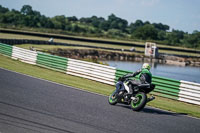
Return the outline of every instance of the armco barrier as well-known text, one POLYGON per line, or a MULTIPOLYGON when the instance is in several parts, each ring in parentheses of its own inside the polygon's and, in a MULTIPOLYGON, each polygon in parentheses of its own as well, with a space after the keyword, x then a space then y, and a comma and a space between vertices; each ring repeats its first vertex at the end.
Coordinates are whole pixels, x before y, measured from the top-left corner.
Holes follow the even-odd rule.
POLYGON ((89 62, 81 61, 80 60, 68 59, 67 74, 70 74, 76 76, 82 77, 93 80, 108 84, 113 85, 115 84, 115 73, 116 69, 114 67, 106 66, 89 62))
POLYGON ((200 84, 186 81, 182 81, 181 79, 180 84, 181 82, 180 87, 180 89, 179 87, 180 91, 178 95, 179 95, 179 96, 178 100, 181 101, 195 104, 200 105, 200 84))
POLYGON ((36 51, 32 51, 20 48, 13 46, 12 57, 13 59, 17 59, 23 62, 31 64, 36 64, 37 56, 37 52, 36 51))
POLYGON ((11 56, 12 55, 12 51, 13 47, 12 46, 0 43, 0 54, 6 55, 7 56, 11 56))
POLYGON ((157 76, 153 76, 152 81, 152 83, 156 85, 156 87, 153 93, 156 95, 159 95, 167 98, 176 99, 176 100, 178 99, 178 95, 180 90, 179 91, 180 82, 179 80, 175 80, 167 78, 159 77, 157 76))
POLYGON ((39 52, 38 51, 37 58, 37 65, 44 67, 45 67, 59 71, 64 72, 66 72, 67 63, 68 59, 66 58, 52 55, 39 52))
MULTIPOLYGON (((117 69, 113 67, 97 64, 89 62, 66 58, 52 55, 44 53, 33 51, 28 50, 0 43, 0 54, 7 55, 5 56, 10 56, 14 59, 17 59, 24 62, 31 64, 37 65, 43 67, 48 68, 68 74, 81 77, 111 85, 114 85, 118 78, 128 73, 132 73, 133 72, 117 69)), ((162 77, 154 76, 153 77, 152 81, 156 86, 155 90, 152 93, 159 96, 168 98, 181 101, 198 105, 200 105, 200 84, 186 81, 183 81, 166 78, 162 77)), ((137 76, 136 79, 138 78, 137 76)))

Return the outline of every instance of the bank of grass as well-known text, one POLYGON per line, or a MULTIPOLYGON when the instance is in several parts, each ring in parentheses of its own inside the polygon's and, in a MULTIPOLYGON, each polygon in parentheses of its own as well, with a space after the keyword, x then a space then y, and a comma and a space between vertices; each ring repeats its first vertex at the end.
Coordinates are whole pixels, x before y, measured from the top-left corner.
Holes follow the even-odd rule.
POLYGON ((154 107, 169 111, 176 112, 178 116, 179 114, 182 115, 188 115, 200 118, 200 106, 186 103, 182 102, 176 101, 173 100, 160 97, 157 97, 157 95, 155 100, 148 103, 148 105, 154 107))
MULTIPOLYGON (((129 50, 133 47, 131 46, 115 45, 100 43, 96 43, 88 42, 78 41, 63 39, 54 39, 54 42, 56 42, 72 44, 87 45, 91 46, 104 47, 111 48, 124 49, 129 50)), ((51 38, 44 37, 32 36, 28 35, 12 34, 4 33, 0 33, 0 38, 5 39, 27 39, 38 40, 47 41, 51 38)), ((101 40, 115 42, 130 43, 135 44, 133 43, 139 44, 143 46, 145 45, 145 42, 125 41, 115 40, 109 39, 95 38, 81 37, 77 37, 80 38, 85 38, 95 40, 101 40)), ((192 56, 199 56, 199 54, 195 53, 179 52, 167 50, 159 50, 159 52, 169 54, 185 55, 192 56)), ((195 49, 172 46, 157 44, 158 47, 173 48, 180 49, 193 50, 195 49)), ((135 50, 144 52, 144 48, 139 47, 135 47, 135 50)), ((48 48, 48 45, 46 45, 46 48, 48 48)), ((79 47, 73 47, 76 48, 81 48, 79 47)), ((65 35, 60 35, 63 36, 67 36, 65 35)), ((61 47, 62 49, 62 46, 58 46, 61 47)), ((37 46, 40 47, 40 45, 37 46)))
MULTIPOLYGON (((127 43, 134 44, 138 44, 144 46, 144 45, 146 41, 144 40, 131 40, 126 38, 122 38, 122 40, 118 39, 113 39, 104 37, 90 37, 82 35, 81 36, 75 35, 71 34, 73 35, 61 34, 63 33, 59 31, 61 30, 56 30, 59 32, 54 32, 56 31, 55 29, 53 30, 46 29, 42 30, 39 28, 40 29, 34 28, 25 28, 25 29, 21 27, 16 29, 10 28, 12 29, 6 28, 4 28, 0 27, 0 29, 5 30, 11 31, 15 31, 19 32, 21 31, 31 33, 39 33, 51 35, 57 35, 65 37, 70 37, 94 40, 106 41, 115 42, 127 43)), ((33 39, 35 38, 37 40, 46 40, 50 38, 36 36, 24 35, 17 34, 5 33, 0 33, 0 38, 15 39, 33 39)), ((195 50, 197 49, 191 48, 182 47, 176 46, 172 46, 165 44, 157 43, 157 46, 162 47, 169 48, 173 48, 189 50, 195 50)), ((64 39, 53 39, 57 42, 62 42, 67 40, 69 42, 81 42, 81 44, 85 43, 89 44, 93 44, 97 45, 99 43, 92 43, 88 42, 76 41, 64 39)), ((100 45, 102 45, 101 43, 100 45)), ((107 45, 106 43, 105 45, 107 45)))
MULTIPOLYGON (((87 45, 91 46, 104 47, 112 48, 125 49, 129 49, 132 47, 130 46, 123 46, 117 45, 105 44, 107 43, 103 44, 97 43, 88 42, 78 41, 63 39, 54 39, 54 42, 64 43, 73 44, 84 45, 82 46, 87 45)), ((0 33, 0 38, 5 39, 25 39, 36 40, 47 41, 50 39, 45 37, 40 37, 25 35, 10 34, 4 33, 0 33)), ((46 46, 48 46, 47 44, 46 46)))
MULTIPOLYGON (((19 45, 13 45, 15 46, 26 49, 29 49, 30 51, 30 47, 32 47, 36 49, 37 51, 48 52, 49 49, 50 51, 53 50, 61 49, 65 50, 66 48, 66 50, 73 49, 77 49, 81 50, 79 49, 89 50, 93 50, 104 51, 108 51, 110 52, 110 50, 105 50, 92 48, 82 47, 65 46, 55 45, 44 45, 40 44, 42 45, 30 44, 23 44, 19 45)), ((121 51, 111 51, 111 52, 120 53, 129 54, 140 55, 144 55, 141 53, 132 53, 124 51, 123 52, 121 51)))
POLYGON ((59 72, 48 69, 43 68, 36 66, 28 64, 15 60, 11 59, 8 57, 7 57, 0 55, 0 67, 3 68, 13 71, 29 75, 39 78, 63 84, 70 86, 75 87, 86 90, 105 95, 110 93, 114 88, 114 87, 109 85, 103 84, 93 81, 77 77, 73 76, 67 75, 64 73, 59 72))
MULTIPOLYGON (((0 67, 3 68, 13 71, 29 75, 35 77, 51 81, 70 86, 97 93, 108 96, 114 89, 114 86, 112 86, 104 84, 90 80, 73 76, 67 75, 64 73, 58 72, 51 70, 32 65, 28 64, 15 60, 12 59, 8 57, 0 55, 0 67)), ((172 100, 164 98, 158 97, 155 98, 157 99, 147 104, 151 106, 166 110, 171 111, 182 114, 186 114, 191 116, 198 117, 200 118, 200 106, 185 103, 172 100)))
MULTIPOLYGON (((95 49, 93 48, 79 47, 67 46, 51 45, 45 45, 39 44, 41 45, 31 44, 23 44, 19 45, 14 45, 21 48, 30 49, 31 46, 37 49, 38 50, 46 51, 47 50, 62 49, 95 49)), ((163 50, 159 50, 160 53, 164 53, 173 54, 180 55, 195 56, 199 56, 199 54, 193 53, 180 52, 163 50)), ((132 47, 124 47, 120 46, 122 47, 114 47, 117 48, 121 49, 119 48, 126 50, 128 50, 132 47)), ((142 48, 136 48, 137 51, 143 51, 146 49, 142 48)), ((143 53, 133 53, 131 54, 138 55, 143 55, 143 53)), ((107 45, 106 48, 114 48, 110 45, 107 45)), ((125 53, 129 53, 130 55, 130 52, 122 52, 125 53)), ((109 50, 102 50, 105 51, 111 51, 109 50)), ((121 52, 119 51, 114 51, 117 52, 121 52)))

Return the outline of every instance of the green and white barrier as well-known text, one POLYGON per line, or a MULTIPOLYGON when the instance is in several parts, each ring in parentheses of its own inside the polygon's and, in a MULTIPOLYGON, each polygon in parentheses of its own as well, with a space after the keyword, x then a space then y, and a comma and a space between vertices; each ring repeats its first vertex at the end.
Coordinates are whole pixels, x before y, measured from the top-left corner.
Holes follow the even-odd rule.
POLYGON ((37 53, 36 51, 32 51, 25 49, 24 49, 17 47, 13 46, 12 54, 12 58, 15 59, 19 60, 23 62, 35 65, 36 63, 37 57, 37 53))
POLYGON ((186 81, 182 81, 181 79, 180 84, 181 82, 180 86, 179 99, 177 100, 181 101, 195 104, 200 105, 200 84, 186 81))
MULTIPOLYGON (((5 55, 23 62, 35 65, 62 72, 68 74, 88 79, 92 80, 111 85, 115 85, 115 84, 119 77, 120 77, 128 73, 133 73, 130 71, 128 71, 117 69, 114 67, 107 66, 89 62, 72 59, 62 57, 34 51, 28 50, 5 44, 0 43, 0 54, 5 55)), ((176 100, 193 104, 200 105, 200 84, 186 81, 178 80, 171 79, 157 76, 153 76, 152 82, 156 85, 155 89, 152 93, 159 96, 176 100)), ((137 76, 136 79, 138 78, 137 76)))
POLYGON ((7 55, 5 56, 10 56, 11 58, 12 54, 12 51, 13 47, 12 46, 0 43, 0 54, 7 55))
POLYGON ((113 67, 102 65, 94 63, 83 61, 71 59, 68 59, 67 70, 67 72, 65 73, 72 75, 81 77, 97 81, 108 84, 113 85, 115 84, 115 75, 116 69, 113 67))
POLYGON ((36 64, 42 67, 44 67, 52 69, 57 71, 66 72, 67 65, 68 59, 63 57, 52 55, 44 53, 38 52, 37 53, 37 57, 36 64))

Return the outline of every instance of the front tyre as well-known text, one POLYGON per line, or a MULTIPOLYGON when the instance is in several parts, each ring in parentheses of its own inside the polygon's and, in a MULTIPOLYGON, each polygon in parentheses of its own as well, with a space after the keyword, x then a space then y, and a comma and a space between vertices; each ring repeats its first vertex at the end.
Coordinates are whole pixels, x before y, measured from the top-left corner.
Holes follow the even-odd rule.
POLYGON ((137 111, 139 111, 143 109, 146 104, 147 100, 147 96, 144 92, 140 92, 138 93, 137 93, 134 100, 131 100, 131 106, 132 110, 137 111))
POLYGON ((117 104, 117 97, 115 91, 109 96, 108 101, 110 105, 113 105, 117 104))

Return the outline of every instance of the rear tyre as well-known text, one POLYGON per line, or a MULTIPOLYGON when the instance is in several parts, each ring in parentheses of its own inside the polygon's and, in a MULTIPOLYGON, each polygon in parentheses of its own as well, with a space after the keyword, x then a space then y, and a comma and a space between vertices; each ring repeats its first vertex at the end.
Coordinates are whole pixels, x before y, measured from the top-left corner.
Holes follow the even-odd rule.
POLYGON ((115 91, 109 96, 108 101, 110 105, 116 105, 117 103, 117 97, 115 91))
POLYGON ((147 100, 147 96, 144 92, 140 92, 138 93, 137 93, 135 97, 136 99, 135 100, 131 100, 131 106, 132 110, 137 111, 139 111, 143 109, 146 104, 147 100))

